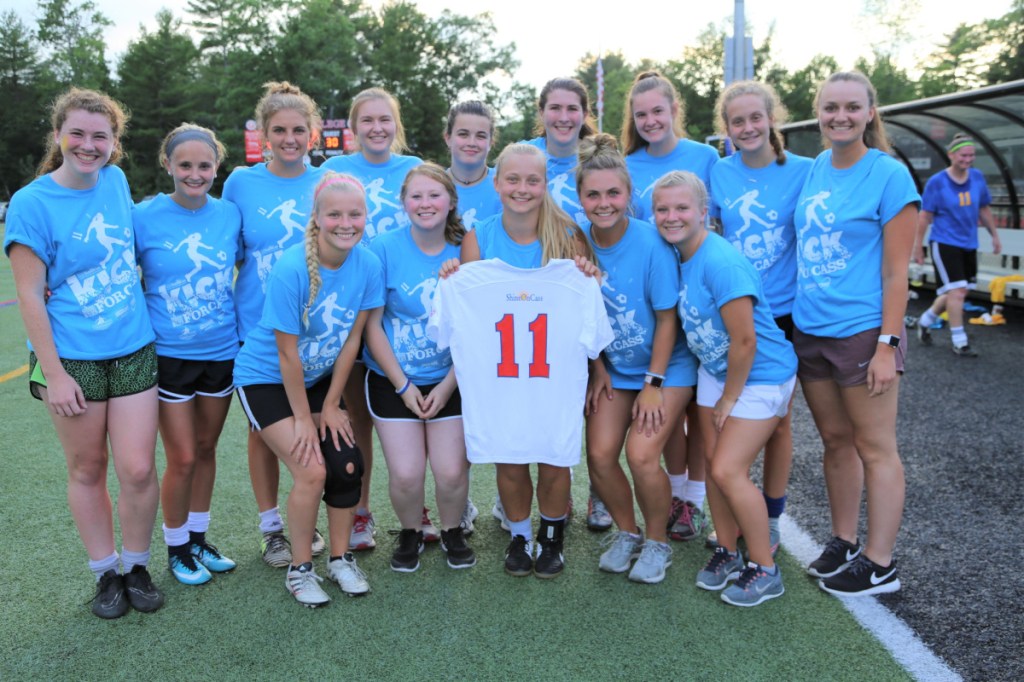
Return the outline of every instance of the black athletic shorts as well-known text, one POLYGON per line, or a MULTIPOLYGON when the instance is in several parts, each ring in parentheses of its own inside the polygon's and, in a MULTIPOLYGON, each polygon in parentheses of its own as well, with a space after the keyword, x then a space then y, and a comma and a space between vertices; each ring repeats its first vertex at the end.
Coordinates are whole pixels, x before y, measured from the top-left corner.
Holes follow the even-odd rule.
POLYGON ((233 360, 218 361, 190 360, 157 355, 159 397, 161 401, 172 403, 187 402, 191 400, 197 395, 212 397, 229 397, 233 390, 233 360))
POLYGON ((941 284, 937 291, 939 295, 955 289, 962 288, 970 289, 976 281, 977 271, 977 251, 932 241, 930 245, 932 260, 937 279, 941 284))
MULTIPOLYGON (((284 419, 294 416, 283 384, 256 384, 247 386, 240 386, 236 389, 241 403, 253 429, 258 431, 284 419)), ((332 376, 328 375, 312 386, 305 390, 311 414, 317 414, 322 411, 332 376)), ((338 404, 344 409, 343 401, 338 404)))
MULTIPOLYGON (((394 388, 389 379, 370 369, 366 375, 365 391, 368 405, 373 418, 382 421, 412 421, 419 422, 423 421, 407 408, 400 395, 396 393, 394 388)), ((457 386, 446 404, 429 422, 457 418, 462 418, 461 397, 457 386)), ((416 385, 424 397, 438 384, 416 385)))

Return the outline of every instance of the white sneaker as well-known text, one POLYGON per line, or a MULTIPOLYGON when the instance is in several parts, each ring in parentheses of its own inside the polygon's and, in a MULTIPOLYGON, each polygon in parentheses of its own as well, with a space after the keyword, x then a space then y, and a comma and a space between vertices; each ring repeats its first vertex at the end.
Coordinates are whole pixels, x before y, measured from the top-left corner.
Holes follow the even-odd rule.
POLYGON ((506 531, 510 530, 507 517, 504 510, 500 497, 496 495, 494 504, 492 508, 492 514, 501 524, 501 528, 506 531))
POLYGON ((463 536, 470 536, 474 531, 474 522, 479 515, 479 511, 471 499, 467 499, 466 506, 465 506, 460 524, 463 529, 463 536))
POLYGON ((341 558, 328 561, 328 577, 339 585, 341 591, 350 596, 360 596, 366 594, 370 590, 365 574, 357 565, 354 557, 351 553, 347 553, 341 558))
POLYGON ((286 587, 299 603, 310 608, 315 608, 330 603, 330 598, 318 584, 324 580, 316 574, 311 563, 307 562, 296 568, 289 567, 285 581, 286 587))

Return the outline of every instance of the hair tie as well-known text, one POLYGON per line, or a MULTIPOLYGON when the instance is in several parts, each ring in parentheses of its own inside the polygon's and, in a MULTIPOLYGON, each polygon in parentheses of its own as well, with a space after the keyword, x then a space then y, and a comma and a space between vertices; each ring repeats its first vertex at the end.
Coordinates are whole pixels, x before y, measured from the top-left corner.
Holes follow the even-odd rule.
POLYGON ((351 185, 357 188, 365 194, 365 189, 361 183, 353 177, 346 174, 334 174, 323 180, 316 189, 314 193, 314 200, 315 202, 322 190, 329 186, 342 183, 351 185))
POLYGON ((189 128, 175 135, 167 144, 165 150, 166 155, 169 159, 178 145, 188 141, 200 141, 210 146, 214 153, 215 158, 219 160, 219 152, 215 141, 211 134, 203 130, 189 128))

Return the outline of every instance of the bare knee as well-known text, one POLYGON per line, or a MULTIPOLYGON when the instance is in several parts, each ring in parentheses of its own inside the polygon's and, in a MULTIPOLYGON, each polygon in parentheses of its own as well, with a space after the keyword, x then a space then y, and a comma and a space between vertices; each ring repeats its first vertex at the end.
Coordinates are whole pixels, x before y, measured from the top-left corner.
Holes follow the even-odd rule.
POLYGON ((180 477, 190 477, 194 472, 197 460, 197 452, 184 450, 171 452, 173 451, 167 450, 167 466, 165 474, 180 477))
MULTIPOLYGON (((390 469, 388 473, 390 487, 394 492, 402 495, 406 495, 422 489, 424 484, 424 477, 422 472, 405 471, 390 469)), ((354 470, 346 472, 350 474, 355 472, 354 470)), ((347 466, 351 467, 353 463, 348 463, 347 466)))
MULTIPOLYGON (((661 453, 649 443, 641 443, 632 442, 627 446, 626 453, 626 457, 627 463, 630 469, 634 474, 649 474, 661 468, 661 453)), ((647 440, 643 436, 639 436, 636 440, 642 439, 647 440)))
POLYGON ((118 480, 122 488, 144 489, 156 483, 156 472, 154 459, 150 457, 142 457, 127 463, 123 463, 117 467, 118 480))
POLYGON ((298 467, 293 473, 293 477, 295 485, 308 488, 323 489, 326 479, 326 471, 323 465, 317 465, 315 462, 306 467, 298 467))
POLYGON ((724 491, 730 490, 737 482, 741 482, 748 476, 745 470, 738 468, 732 463, 722 457, 718 457, 711 463, 709 474, 718 488, 724 491))
POLYGON ((858 435, 854 441, 857 453, 863 462, 865 467, 890 464, 894 463, 901 466, 895 441, 891 438, 879 438, 876 434, 858 435))
POLYGON ((449 490, 467 485, 468 473, 465 468, 457 466, 450 467, 437 467, 432 470, 436 486, 442 489, 449 490))
POLYGON ((106 486, 107 459, 105 453, 95 454, 87 455, 78 454, 68 458, 68 475, 69 483, 76 485, 90 487, 100 485, 106 486))
POLYGON ((217 440, 216 438, 206 439, 207 438, 202 438, 197 441, 195 456, 196 461, 208 462, 215 459, 217 440))

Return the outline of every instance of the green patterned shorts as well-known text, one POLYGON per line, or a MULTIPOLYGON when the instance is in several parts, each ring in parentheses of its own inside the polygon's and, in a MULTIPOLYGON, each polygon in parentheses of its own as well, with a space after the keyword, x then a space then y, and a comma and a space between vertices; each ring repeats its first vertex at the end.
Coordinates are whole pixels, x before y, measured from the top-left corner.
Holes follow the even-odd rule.
MULTIPOLYGON (((96 361, 59 359, 65 370, 78 384, 82 390, 86 401, 104 401, 108 399, 141 393, 155 386, 157 382, 157 359, 154 343, 151 343, 128 355, 113 359, 96 361)), ((34 352, 30 352, 29 362, 30 390, 33 397, 42 399, 39 388, 47 385, 34 352)))

